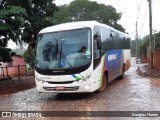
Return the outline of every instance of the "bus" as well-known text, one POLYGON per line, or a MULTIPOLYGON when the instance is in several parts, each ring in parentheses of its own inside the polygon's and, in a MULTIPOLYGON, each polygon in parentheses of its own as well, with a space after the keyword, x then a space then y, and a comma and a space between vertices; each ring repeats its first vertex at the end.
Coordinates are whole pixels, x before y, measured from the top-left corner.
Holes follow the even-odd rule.
POLYGON ((43 29, 39 32, 38 37, 36 49, 35 68, 35 75, 36 87, 39 92, 44 92, 67 93, 94 92, 96 91, 101 92, 105 90, 108 83, 118 77, 123 78, 125 71, 129 70, 130 64, 130 39, 128 35, 113 28, 107 25, 100 23, 96 21, 82 21, 80 22, 75 22, 65 23, 53 26, 48 27, 43 29))

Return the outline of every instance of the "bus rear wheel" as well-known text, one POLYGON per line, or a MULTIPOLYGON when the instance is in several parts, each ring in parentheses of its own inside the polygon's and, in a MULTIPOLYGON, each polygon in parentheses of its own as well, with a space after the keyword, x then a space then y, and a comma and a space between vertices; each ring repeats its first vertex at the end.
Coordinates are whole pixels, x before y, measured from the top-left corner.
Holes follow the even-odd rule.
POLYGON ((122 73, 119 77, 120 79, 124 79, 125 75, 125 63, 123 66, 122 73))
POLYGON ((101 92, 105 91, 105 90, 107 86, 107 78, 105 74, 103 76, 102 84, 101 88, 98 89, 97 92, 101 92))

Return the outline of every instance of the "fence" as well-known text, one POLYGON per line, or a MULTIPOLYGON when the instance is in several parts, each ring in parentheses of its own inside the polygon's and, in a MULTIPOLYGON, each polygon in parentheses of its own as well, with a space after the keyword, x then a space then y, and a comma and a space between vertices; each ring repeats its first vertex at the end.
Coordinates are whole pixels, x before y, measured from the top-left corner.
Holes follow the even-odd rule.
POLYGON ((27 72, 26 65, 20 65, 16 66, 12 66, 0 67, 0 79, 4 79, 10 77, 8 78, 15 79, 19 79, 19 80, 23 79, 27 79, 27 72))

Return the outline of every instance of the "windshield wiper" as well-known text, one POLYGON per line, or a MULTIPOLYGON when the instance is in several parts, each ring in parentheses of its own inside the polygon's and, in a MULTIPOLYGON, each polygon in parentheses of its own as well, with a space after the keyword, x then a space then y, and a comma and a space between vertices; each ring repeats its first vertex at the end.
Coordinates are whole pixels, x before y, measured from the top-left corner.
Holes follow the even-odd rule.
MULTIPOLYGON (((66 59, 67 63, 72 70, 73 66, 71 64, 62 51, 62 41, 61 41, 60 54, 60 61, 61 63, 61 56, 62 54, 65 59, 66 59)), ((60 65, 60 63, 58 64, 60 65)))

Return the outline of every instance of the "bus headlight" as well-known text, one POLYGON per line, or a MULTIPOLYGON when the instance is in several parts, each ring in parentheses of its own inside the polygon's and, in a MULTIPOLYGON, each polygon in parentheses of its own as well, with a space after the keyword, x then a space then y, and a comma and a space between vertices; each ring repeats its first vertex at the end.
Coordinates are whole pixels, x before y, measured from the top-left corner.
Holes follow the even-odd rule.
POLYGON ((88 85, 84 87, 87 91, 88 90, 90 89, 90 86, 88 85))
POLYGON ((41 84, 45 82, 46 81, 44 81, 41 79, 37 77, 36 76, 36 81, 41 84))

